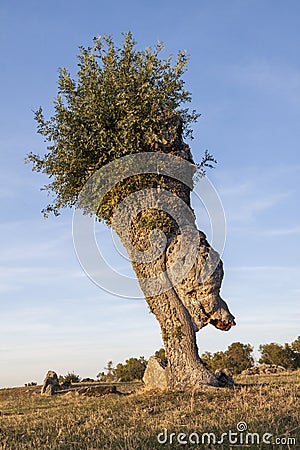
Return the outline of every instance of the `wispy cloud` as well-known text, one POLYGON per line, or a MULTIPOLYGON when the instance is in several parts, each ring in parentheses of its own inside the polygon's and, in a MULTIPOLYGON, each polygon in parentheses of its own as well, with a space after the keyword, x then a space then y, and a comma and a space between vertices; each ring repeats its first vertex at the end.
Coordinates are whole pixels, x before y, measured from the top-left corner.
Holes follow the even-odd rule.
MULTIPOLYGON (((262 213, 269 212, 282 211, 285 206, 292 205, 298 198, 298 182, 300 170, 300 166, 282 165, 283 166, 255 167, 247 167, 239 168, 238 172, 235 170, 227 170, 215 175, 217 189, 225 210, 226 218, 230 227, 237 226, 245 223, 254 225, 256 220, 258 227, 269 225, 265 217, 263 221, 257 220, 262 213)), ((289 224, 289 226, 282 226, 282 233, 296 233, 297 231, 295 227, 289 224)), ((277 233, 274 228, 274 235, 277 233)), ((289 210, 294 211, 294 207, 289 210)), ((290 220, 287 216, 285 220, 290 220)))
POLYGON ((254 195, 252 196, 239 197, 241 203, 232 210, 227 215, 227 219, 234 221, 247 221, 252 220, 259 214, 265 211, 269 210, 278 204, 289 196, 289 194, 262 194, 254 193, 254 195))
POLYGON ((227 270, 231 270, 245 272, 257 272, 261 273, 262 271, 267 272, 273 271, 278 271, 282 272, 284 271, 290 274, 294 273, 295 272, 300 272, 300 265, 299 267, 293 266, 286 266, 266 265, 249 266, 251 265, 247 266, 232 266, 227 270))
POLYGON ((220 193, 223 203, 226 215, 226 219, 230 222, 248 222, 253 220, 260 214, 273 208, 288 198, 292 194, 289 191, 280 193, 267 191, 253 182, 254 183, 244 184, 240 187, 239 185, 231 187, 220 188, 220 193))
POLYGON ((33 286, 36 288, 45 285, 53 285, 55 282, 57 285, 67 279, 72 279, 81 277, 83 275, 79 267, 78 270, 73 270, 66 268, 56 267, 58 266, 50 267, 28 266, 25 267, 21 266, 6 267, 8 266, 0 266, 0 292, 5 293, 23 290, 26 286, 30 288, 33 286))
POLYGON ((227 69, 227 74, 232 77, 235 81, 253 86, 260 90, 277 97, 279 96, 294 104, 298 104, 300 96, 300 72, 298 68, 285 65, 276 65, 264 60, 254 61, 241 65, 233 65, 227 69))
POLYGON ((273 236, 286 236, 299 235, 300 233, 300 226, 295 226, 293 227, 282 228, 274 229, 269 229, 264 233, 272 237, 273 236))

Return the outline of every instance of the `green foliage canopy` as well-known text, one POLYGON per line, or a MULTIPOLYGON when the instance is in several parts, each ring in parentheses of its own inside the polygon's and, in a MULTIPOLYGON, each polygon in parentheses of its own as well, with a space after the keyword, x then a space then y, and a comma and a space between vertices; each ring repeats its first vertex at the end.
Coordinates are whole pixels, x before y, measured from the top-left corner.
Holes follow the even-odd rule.
MULTIPOLYGON (((159 55, 164 46, 159 42, 154 48, 147 48, 143 51, 138 51, 131 32, 125 34, 121 48, 117 47, 110 36, 94 38, 94 46, 86 48, 80 47, 77 79, 75 81, 64 67, 59 70, 58 93, 54 102, 55 110, 54 115, 47 120, 41 107, 35 113, 38 130, 48 144, 47 153, 42 156, 30 152, 25 159, 33 164, 33 170, 44 173, 51 179, 51 183, 42 187, 54 196, 54 201, 43 210, 46 217, 50 211, 57 215, 60 209, 74 205, 84 184, 93 173, 108 163, 128 154, 155 150, 157 144, 161 145, 170 144, 176 139, 176 128, 180 122, 183 136, 192 136, 191 123, 196 121, 199 115, 182 106, 191 100, 190 94, 184 87, 182 76, 185 72, 188 59, 184 51, 178 53, 175 64, 171 55, 165 59, 161 59, 159 55)), ((139 178, 132 181, 130 186, 121 187, 129 192, 142 188, 144 183, 149 186, 149 179, 142 183, 139 178)), ((111 212, 110 208, 104 208, 98 212, 99 219, 107 219, 111 212)), ((111 195, 107 202, 115 203, 111 195)))

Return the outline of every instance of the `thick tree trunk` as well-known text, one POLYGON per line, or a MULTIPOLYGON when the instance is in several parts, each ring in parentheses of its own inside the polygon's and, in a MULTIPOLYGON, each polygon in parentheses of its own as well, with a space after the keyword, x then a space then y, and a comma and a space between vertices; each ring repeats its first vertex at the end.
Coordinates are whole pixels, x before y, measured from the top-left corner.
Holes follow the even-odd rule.
MULTIPOLYGON (((152 264, 137 264, 133 261, 133 265, 141 286, 145 293, 146 300, 151 310, 155 315, 160 325, 168 364, 166 371, 168 385, 169 389, 179 389, 192 388, 204 384, 215 386, 220 386, 224 385, 205 366, 199 356, 195 333, 209 322, 221 329, 229 329, 234 323, 234 317, 229 313, 226 303, 219 297, 219 290, 222 278, 220 277, 221 263, 209 279, 201 285, 195 275, 199 269, 198 259, 185 280, 173 286, 166 271, 168 264, 168 253, 174 246, 173 242, 162 255, 152 264), (164 292, 154 296, 147 296, 148 285, 144 281, 155 274, 161 274, 164 292), (186 282, 189 288, 193 287, 188 294, 186 291, 186 282)), ((171 254, 176 257, 172 250, 171 254)))
MULTIPOLYGON (((146 217, 151 217, 151 224, 156 223, 159 230, 162 220, 161 207, 145 207, 144 198, 132 198, 129 208, 119 211, 112 225, 126 248, 150 309, 155 315, 160 325, 168 363, 166 371, 169 389, 180 389, 193 388, 203 384, 218 386, 223 385, 215 375, 208 370, 199 357, 195 332, 210 323, 220 329, 227 330, 234 325, 234 318, 230 313, 226 304, 220 296, 220 289, 223 276, 223 267, 218 254, 209 245, 204 234, 196 229, 195 217, 190 208, 190 188, 177 180, 165 178, 165 189, 174 196, 168 199, 168 208, 173 206, 174 210, 178 211, 175 197, 179 198, 187 208, 189 212, 184 211, 183 207, 182 216, 188 238, 183 236, 181 228, 174 221, 165 232, 165 241, 161 242, 161 236, 151 237, 150 220, 147 224, 142 219, 146 217), (174 264, 178 258, 184 261, 189 256, 180 254, 180 249, 184 244, 184 239, 189 242, 189 236, 190 232, 190 241, 196 238, 198 243, 196 255, 192 255, 194 263, 184 276, 176 278, 177 273, 180 269, 180 264, 174 264), (155 256, 145 261, 140 257, 136 258, 135 252, 146 253, 152 248, 155 256), (123 224, 130 223, 130 230, 123 224), (130 222, 126 216, 130 216, 130 222)), ((177 156, 191 160, 189 149, 186 145, 179 143, 177 147, 177 156)), ((156 203, 160 193, 159 189, 154 195, 151 185, 146 195, 154 199, 152 204, 156 203)))
MULTIPOLYGON (((220 386, 224 385, 216 376, 207 369, 199 357, 196 339, 196 331, 210 323, 220 329, 227 330, 234 325, 234 318, 230 313, 226 304, 219 295, 219 291, 223 275, 222 265, 221 261, 211 276, 203 283, 199 283, 199 274, 203 265, 203 255, 207 256, 209 246, 203 234, 199 232, 201 244, 196 262, 184 280, 174 286, 168 277, 167 268, 172 258, 177 258, 175 249, 181 236, 175 235, 161 256, 151 263, 139 263, 131 261, 150 309, 160 324, 168 365, 166 370, 168 389, 180 389, 193 388, 205 384, 215 386, 220 386), (159 276, 163 291, 153 296, 146 295, 150 291, 146 281, 153 276, 159 276)), ((141 229, 139 235, 136 231, 133 239, 140 249, 149 247, 144 243, 147 239, 141 229)), ((122 240, 122 233, 119 234, 122 240)))
POLYGON ((166 371, 168 386, 169 389, 182 389, 192 387, 203 384, 207 384, 219 387, 219 383, 215 376, 205 367, 198 355, 198 349, 196 341, 195 328, 193 321, 189 313, 172 286, 168 291, 154 297, 146 298, 149 305, 156 317, 160 325, 168 364, 166 371))

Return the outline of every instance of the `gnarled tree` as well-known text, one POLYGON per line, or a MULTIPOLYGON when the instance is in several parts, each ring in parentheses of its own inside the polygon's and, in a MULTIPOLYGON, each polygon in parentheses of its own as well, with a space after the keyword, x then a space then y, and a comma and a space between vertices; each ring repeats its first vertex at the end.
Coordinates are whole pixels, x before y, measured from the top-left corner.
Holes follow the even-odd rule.
POLYGON ((159 55, 163 48, 160 42, 154 49, 138 50, 130 32, 126 33, 121 48, 116 47, 111 37, 95 38, 93 47, 80 49, 77 79, 73 79, 67 69, 60 69, 54 115, 49 120, 45 120, 41 107, 35 114, 39 132, 49 144, 47 153, 41 156, 29 152, 26 160, 33 164, 33 170, 45 173, 52 181, 43 188, 55 194, 54 202, 43 210, 46 216, 50 213, 58 214, 61 208, 77 205, 85 212, 95 215, 115 230, 126 248, 149 307, 159 321, 168 362, 167 375, 169 388, 195 387, 200 384, 220 385, 220 381, 203 364, 198 354, 195 333, 209 323, 222 330, 227 330, 235 324, 226 304, 219 295, 224 270, 218 254, 209 245, 204 234, 197 229, 190 201, 194 174, 205 175, 205 168, 210 166, 214 159, 206 152, 200 164, 194 163, 189 146, 183 141, 192 134, 190 125, 198 119, 197 112, 181 107, 191 99, 182 79, 187 63, 186 53, 181 51, 173 65, 171 56, 162 60, 159 55), (104 196, 96 196, 103 183, 103 169, 121 158, 123 163, 114 170, 125 171, 122 181, 116 182, 104 196), (130 172, 130 155, 149 156, 150 165, 156 161, 155 170, 130 172), (170 165, 176 166, 176 177, 170 165), (97 179, 92 185, 90 179, 97 179))

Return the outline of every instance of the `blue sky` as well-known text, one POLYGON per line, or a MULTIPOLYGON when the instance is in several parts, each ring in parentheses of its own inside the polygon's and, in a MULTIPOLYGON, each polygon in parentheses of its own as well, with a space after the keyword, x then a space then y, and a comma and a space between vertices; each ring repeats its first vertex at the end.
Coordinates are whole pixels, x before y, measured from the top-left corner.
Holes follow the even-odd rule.
MULTIPOLYGON (((72 242, 72 211, 67 211, 58 218, 43 219, 40 211, 47 203, 46 195, 38 189, 47 181, 42 175, 32 173, 22 160, 28 151, 43 152, 45 147, 36 131, 32 111, 42 105, 47 113, 52 111, 51 101, 56 95, 57 67, 64 66, 75 72, 78 46, 91 44, 95 35, 112 34, 119 43, 122 31, 132 30, 140 48, 155 44, 158 39, 165 43, 167 54, 186 48, 191 58, 185 81, 193 96, 193 105, 202 115, 194 129, 193 154, 198 162, 207 147, 219 163, 209 175, 222 200, 227 220, 227 240, 223 258, 226 273, 222 292, 237 320, 237 326, 226 333, 209 326, 198 333, 199 352, 225 350, 230 343, 238 340, 256 346, 268 342, 292 342, 299 334, 300 267, 298 254, 300 234, 299 193, 300 158, 299 154, 300 118, 299 2, 274 0, 182 1, 87 1, 44 2, 11 0, 0 4, 1 91, 0 180, 1 215, 0 330, 0 387, 18 385, 35 380, 40 382, 48 368, 63 373, 74 370, 82 376, 95 376, 110 358, 116 363, 130 356, 150 355, 161 346, 160 330, 144 301, 125 299, 107 294, 88 279, 77 261, 72 242)), ((199 227, 210 235, 200 207, 195 203, 199 227)), ((109 234, 103 227, 99 232, 109 253, 109 234)))

